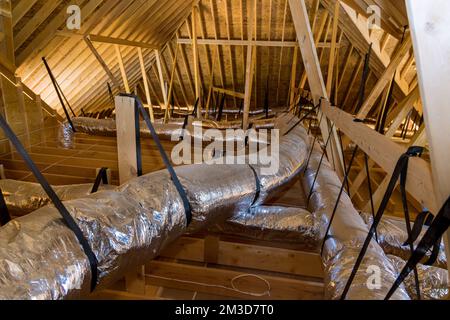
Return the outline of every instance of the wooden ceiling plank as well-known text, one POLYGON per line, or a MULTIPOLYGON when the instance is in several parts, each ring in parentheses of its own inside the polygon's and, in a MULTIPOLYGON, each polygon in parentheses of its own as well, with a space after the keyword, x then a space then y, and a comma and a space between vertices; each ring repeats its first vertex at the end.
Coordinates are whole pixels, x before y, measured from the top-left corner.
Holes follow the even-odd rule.
POLYGON ((14 46, 16 51, 36 30, 51 14, 59 5, 61 2, 61 0, 47 0, 44 6, 41 7, 26 24, 17 34, 14 39, 14 46))
MULTIPOLYGON (((37 52, 43 48, 53 39, 56 32, 59 27, 65 23, 66 19, 66 15, 65 11, 55 16, 51 22, 35 37, 17 57, 17 64, 20 66, 28 57, 37 52)), ((81 9, 81 16, 87 17, 105 0, 92 0, 88 2, 81 9)), ((73 4, 81 6, 84 0, 74 0, 73 4)))
POLYGON ((31 8, 35 5, 38 0, 22 0, 13 8, 12 15, 12 23, 13 27, 18 23, 31 8))

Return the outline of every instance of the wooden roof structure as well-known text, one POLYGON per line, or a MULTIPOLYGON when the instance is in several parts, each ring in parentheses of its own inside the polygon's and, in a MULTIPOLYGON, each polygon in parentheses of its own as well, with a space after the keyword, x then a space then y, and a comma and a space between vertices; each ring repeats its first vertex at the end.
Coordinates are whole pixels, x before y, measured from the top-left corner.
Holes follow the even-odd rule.
MULTIPOLYGON (((40 96, 48 105, 62 113, 59 101, 41 59, 45 56, 62 89, 75 110, 98 111, 110 106, 107 82, 117 91, 125 91, 121 69, 126 75, 127 86, 133 90, 138 83, 144 89, 138 51, 142 52, 144 66, 150 82, 150 94, 153 104, 164 104, 159 73, 155 63, 155 50, 160 50, 160 60, 163 82, 170 82, 174 57, 179 43, 173 91, 176 104, 182 107, 192 106, 195 101, 192 37, 193 30, 192 1, 165 0, 161 1, 120 1, 116 0, 64 1, 23 0, 11 2, 16 74, 22 79, 23 83, 40 96), (66 30, 67 6, 74 3, 80 5, 82 22, 80 30, 66 30)), ((388 4, 388 1, 343 1, 350 6, 341 7, 338 35, 338 68, 340 104, 348 105, 348 110, 353 108, 362 67, 361 62, 371 42, 379 42, 379 54, 373 57, 369 87, 374 84, 384 70, 401 36, 406 14, 404 6, 388 4), (382 3, 383 16, 394 17, 382 21, 388 31, 374 30, 370 34, 354 26, 363 24, 364 15, 355 16, 368 11, 365 6, 382 3)), ((243 93, 245 82, 247 30, 249 26, 247 5, 252 1, 238 0, 201 0, 194 3, 199 6, 195 21, 199 47, 199 74, 203 95, 207 97, 210 86, 243 93)), ((301 81, 305 87, 304 69, 298 54, 294 65, 296 46, 296 34, 287 0, 254 1, 254 39, 257 46, 255 60, 255 78, 252 104, 257 108, 263 105, 267 96, 271 106, 288 105, 291 90, 292 71, 296 69, 295 84, 301 81)), ((315 25, 323 71, 326 76, 331 44, 334 1, 307 0, 307 4, 311 19, 315 25)), ((402 69, 401 86, 397 96, 401 98, 414 80, 413 59, 412 54, 402 69)), ((227 105, 238 107, 240 102, 234 97, 227 105)))
MULTIPOLYGON (((62 111, 57 94, 42 62, 42 57, 46 58, 62 90, 76 113, 101 111, 112 107, 108 84, 114 93, 136 91, 147 104, 167 108, 170 103, 184 110, 192 110, 197 98, 207 106, 214 98, 213 92, 225 93, 227 108, 244 109, 244 130, 248 124, 248 111, 266 106, 290 108, 295 105, 300 93, 308 92, 328 121, 318 122, 323 140, 332 137, 327 153, 339 175, 343 177, 345 157, 350 145, 356 145, 370 158, 368 171, 375 172, 373 201, 378 208, 397 160, 410 145, 428 146, 426 157, 411 159, 407 188, 411 200, 417 210, 427 207, 436 214, 450 191, 449 149, 450 126, 448 89, 443 84, 450 83, 448 65, 450 48, 442 30, 446 31, 441 13, 450 10, 450 5, 443 0, 416 1, 358 0, 73 0, 5 0, 0 2, 0 73, 9 79, 2 86, 2 99, 11 104, 11 92, 16 90, 27 97, 22 105, 29 107, 37 105, 54 118, 61 120, 62 111), (68 5, 78 5, 81 10, 81 29, 67 30, 68 5), (372 47, 364 101, 358 101, 366 54, 372 47), (353 122, 354 118, 372 120, 386 116, 386 127, 376 131, 371 124, 353 122), (372 22, 378 20, 381 26, 373 28, 372 22), (410 133, 406 141, 404 132, 410 133), (344 139, 341 148, 339 138, 344 139)), ((370 210, 369 196, 362 190, 366 180, 366 165, 360 157, 350 175, 350 194, 361 210, 370 210)), ((17 120, 21 113, 16 111, 8 116, 18 131, 24 126, 17 120)))

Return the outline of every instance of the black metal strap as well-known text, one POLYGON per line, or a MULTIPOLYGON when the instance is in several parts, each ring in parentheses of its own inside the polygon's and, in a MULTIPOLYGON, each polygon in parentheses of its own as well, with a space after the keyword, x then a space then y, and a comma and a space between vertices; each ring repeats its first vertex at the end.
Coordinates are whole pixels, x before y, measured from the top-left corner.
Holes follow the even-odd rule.
POLYGON ((114 107, 115 104, 113 92, 111 86, 109 82, 107 82, 107 87, 109 96, 114 107))
MULTIPOLYGON (((358 257, 344 289, 341 300, 345 299, 352 283, 360 266, 371 241, 373 238, 376 230, 384 214, 386 208, 394 190, 395 190, 397 182, 400 178, 400 184, 406 184, 406 175, 408 166, 409 158, 415 156, 419 156, 423 152, 423 148, 417 147, 410 147, 407 152, 400 157, 393 172, 392 176, 375 218, 363 245, 360 253, 358 257)), ((416 281, 416 290, 420 299, 420 290, 418 280, 417 268, 415 269, 416 281)), ((407 219, 408 212, 405 211, 405 219, 407 219)), ((408 231, 408 235, 410 235, 410 225, 408 231)), ((403 186, 401 190, 404 190, 403 186)))
POLYGON ((394 293, 403 282, 410 273, 415 269, 417 265, 425 256, 430 249, 439 241, 450 226, 450 197, 444 205, 425 234, 423 238, 419 243, 417 247, 399 275, 392 287, 388 293, 385 299, 387 300, 391 298, 394 293))
POLYGON ((320 108, 321 102, 319 102, 319 104, 315 106, 315 107, 310 110, 287 131, 283 136, 286 136, 288 134, 304 121, 304 120, 308 118, 308 116, 312 114, 314 112, 319 108, 320 108))
POLYGON ((413 226, 412 231, 409 238, 407 239, 403 245, 404 246, 411 242, 415 242, 418 238, 425 225, 425 223, 429 220, 431 216, 431 222, 434 218, 434 217, 430 211, 426 210, 425 210, 423 211, 417 215, 415 222, 413 226))
POLYGON ((219 110, 216 118, 217 121, 221 121, 223 113, 223 111, 225 103, 226 95, 224 94, 222 94, 222 98, 219 106, 219 110))
POLYGON ((252 171, 254 175, 255 179, 256 190, 254 199, 251 206, 253 206, 256 202, 258 199, 260 195, 261 189, 261 183, 258 175, 255 168, 251 165, 249 163, 249 166, 252 171))
POLYGON ((48 196, 63 218, 63 219, 66 224, 74 233, 82 247, 89 261, 91 272, 91 290, 94 290, 97 283, 98 272, 97 269, 98 262, 96 257, 90 246, 90 245, 77 223, 70 214, 53 189, 39 170, 19 140, 1 114, 0 116, 0 126, 3 130, 5 134, 14 146, 36 178, 48 196))
POLYGON ((309 191, 308 197, 307 200, 307 206, 309 206, 309 203, 312 196, 313 192, 318 176, 319 173, 321 169, 326 152, 326 150, 328 146, 332 136, 332 131, 334 127, 334 123, 330 128, 329 132, 328 133, 328 137, 324 147, 322 153, 315 175, 313 182, 309 191))
POLYGON ((336 200, 334 208, 329 222, 326 230, 324 239, 322 243, 321 250, 321 256, 323 253, 324 247, 327 240, 333 222, 343 193, 344 189, 345 186, 348 181, 350 171, 354 161, 356 154, 358 150, 358 146, 356 146, 353 151, 352 156, 345 174, 344 179, 341 186, 340 191, 336 200))
POLYGON ((360 110, 364 102, 365 98, 365 91, 370 69, 370 60, 372 48, 372 43, 371 43, 368 50, 367 54, 365 56, 364 66, 362 78, 359 89, 358 96, 358 103, 356 109, 353 111, 355 112, 360 110))
MULTIPOLYGON (((374 203, 373 199, 372 186, 370 172, 368 157, 366 153, 365 152, 364 157, 366 170, 366 174, 368 183, 368 191, 370 199, 371 211, 372 218, 375 219, 375 214, 374 203)), ((375 232, 375 238, 378 244, 379 241, 378 234, 377 230, 376 229, 375 232)))
MULTIPOLYGON (((147 113, 146 113, 143 105, 139 97, 135 95, 129 94, 119 94, 122 96, 129 97, 135 99, 136 110, 140 111, 141 114, 147 126, 158 149, 162 159, 171 177, 171 179, 175 186, 182 200, 187 220, 188 226, 192 220, 192 209, 185 190, 180 182, 176 173, 168 157, 154 128, 147 113)), ((141 145, 137 143, 137 149, 141 149, 141 145)), ((136 131, 140 131, 139 125, 136 131)), ((137 123, 140 122, 136 119, 137 123)), ((137 119, 140 117, 136 117, 137 119)))
POLYGON ((99 171, 96 177, 93 187, 91 191, 91 194, 97 192, 100 186, 101 181, 104 185, 106 185, 110 182, 108 182, 107 172, 108 168, 104 167, 102 167, 99 171))
POLYGON ((0 188, 0 226, 4 226, 6 224, 11 221, 11 218, 5 201, 2 190, 0 188))
POLYGON ((52 82, 56 92, 61 105, 62 105, 67 120, 73 132, 77 132, 76 131, 71 119, 64 102, 60 92, 55 78, 54 77, 52 72, 44 56, 42 59, 47 71, 52 82))
POLYGON ((194 109, 193 108, 192 116, 196 117, 197 116, 197 112, 199 103, 199 98, 197 98, 195 102, 194 109))

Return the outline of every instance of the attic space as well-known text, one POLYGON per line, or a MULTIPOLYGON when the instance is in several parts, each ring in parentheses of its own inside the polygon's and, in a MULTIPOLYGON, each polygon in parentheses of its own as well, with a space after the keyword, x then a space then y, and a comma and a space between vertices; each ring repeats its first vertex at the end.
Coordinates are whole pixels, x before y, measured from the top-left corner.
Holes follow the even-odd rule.
POLYGON ((175 313, 180 316, 213 316, 206 301, 272 300, 263 310, 229 304, 228 314, 279 315, 286 310, 276 300, 449 300, 450 217, 450 69, 450 1, 435 0, 0 0, 0 300, 203 300, 206 305, 179 304, 175 313))

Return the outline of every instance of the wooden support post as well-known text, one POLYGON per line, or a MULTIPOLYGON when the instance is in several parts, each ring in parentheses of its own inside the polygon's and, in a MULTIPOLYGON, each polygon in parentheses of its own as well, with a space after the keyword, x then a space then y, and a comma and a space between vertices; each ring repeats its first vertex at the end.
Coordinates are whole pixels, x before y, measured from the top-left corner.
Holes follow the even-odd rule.
MULTIPOLYGON (((137 147, 134 129, 135 127, 136 116, 135 109, 135 98, 116 96, 115 101, 117 136, 118 164, 120 185, 122 184, 136 177, 137 177, 137 162, 136 153, 137 147)), ((144 267, 137 267, 137 270, 126 275, 126 287, 128 292, 136 294, 145 294, 144 267)))
POLYGON ((121 54, 119 45, 115 44, 117 45, 114 45, 118 61, 121 73, 122 78, 123 80, 124 86, 126 93, 131 93, 127 77, 125 69, 123 62, 122 56, 121 54))
MULTIPOLYGON (((449 61, 450 57, 450 43, 449 39, 450 29, 450 18, 448 14, 450 10, 450 2, 443 0, 415 1, 407 0, 406 4, 414 46, 420 89, 423 105, 426 130, 431 152, 432 171, 438 210, 450 195, 450 147, 450 112, 450 93, 448 86, 450 79, 449 61)), ((450 274, 450 231, 447 231, 445 238, 447 258, 450 274)))
MULTIPOLYGON (((312 96, 316 105, 322 99, 327 102, 324 104, 329 104, 329 99, 324 82, 314 41, 304 0, 289 0, 292 15, 301 52, 302 57, 305 67, 312 96)), ((330 131, 333 136, 327 149, 327 153, 330 160, 333 160, 335 172, 342 178, 344 174, 343 159, 336 130, 335 129, 330 131)), ((321 133, 324 141, 328 140, 331 125, 325 117, 320 125, 321 133)))
MULTIPOLYGON (((194 76, 195 86, 195 94, 196 100, 201 98, 200 88, 199 63, 198 49, 197 38, 197 13, 198 7, 194 5, 192 12, 192 27, 193 49, 194 76)), ((200 102, 199 101, 199 105, 197 109, 197 118, 201 120, 202 114, 202 110, 200 102)))
POLYGON ((23 90, 23 86, 20 77, 16 77, 17 98, 18 104, 19 109, 23 116, 24 122, 24 128, 25 132, 24 143, 26 147, 30 147, 31 145, 30 128, 30 124, 28 120, 27 112, 25 102, 23 90))
POLYGON ((296 89, 297 69, 298 53, 298 49, 297 45, 294 49, 292 67, 291 73, 290 92, 290 98, 289 102, 290 104, 289 108, 291 111, 294 107, 295 99, 297 95, 296 94, 296 89))
POLYGON ((84 40, 86 44, 99 63, 102 67, 112 82, 115 87, 119 90, 120 90, 120 85, 118 81, 109 68, 98 52, 93 45, 89 38, 90 37, 85 37, 84 40))
POLYGON ((143 55, 142 48, 139 47, 138 49, 137 47, 139 59, 142 77, 143 79, 144 87, 147 103, 149 107, 150 113, 151 122, 153 123, 154 121, 154 116, 153 105, 151 99, 149 87, 148 82, 147 74, 145 69, 145 65, 143 55))
POLYGON ((0 166, 0 179, 4 180, 5 178, 6 180, 6 177, 4 169, 4 165, 2 163, 0 166))
POLYGON ((2 0, 0 3, 0 33, 3 39, 0 42, 0 59, 6 61, 8 66, 14 71, 15 67, 15 58, 14 41, 13 34, 12 13, 12 9, 11 0, 2 0))
POLYGON ((334 66, 336 55, 336 46, 338 27, 340 7, 340 2, 341 1, 337 0, 335 4, 335 7, 333 19, 333 24, 330 55, 328 66, 328 69, 326 89, 327 93, 329 97, 331 96, 333 80, 333 76, 334 66))
POLYGON ((155 50, 155 54, 157 70, 157 74, 159 79, 161 89, 164 101, 164 105, 167 106, 168 106, 169 102, 169 97, 168 97, 166 88, 163 76, 161 60, 160 53, 158 50, 155 50))
POLYGON ((116 114, 117 138, 118 159, 119 177, 120 184, 122 184, 136 177, 137 177, 137 165, 136 152, 137 148, 134 129, 135 127, 135 98, 116 96, 115 100, 116 114))
MULTIPOLYGON (((249 126, 249 114, 252 94, 253 80, 254 63, 255 57, 255 50, 250 44, 247 48, 246 70, 245 77, 245 84, 243 120, 243 130, 247 130, 249 126)), ((247 28, 248 36, 248 40, 253 40, 253 31, 254 15, 255 13, 253 4, 255 0, 251 0, 248 4, 248 24, 247 28)))
MULTIPOLYGON (((179 45, 176 46, 175 55, 172 62, 172 68, 170 82, 168 94, 168 101, 172 96, 173 92, 174 82, 175 73, 177 65, 177 58, 179 49, 179 45)), ((170 105, 166 105, 166 108, 164 120, 166 123, 170 117, 169 106, 170 105)))

